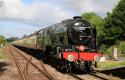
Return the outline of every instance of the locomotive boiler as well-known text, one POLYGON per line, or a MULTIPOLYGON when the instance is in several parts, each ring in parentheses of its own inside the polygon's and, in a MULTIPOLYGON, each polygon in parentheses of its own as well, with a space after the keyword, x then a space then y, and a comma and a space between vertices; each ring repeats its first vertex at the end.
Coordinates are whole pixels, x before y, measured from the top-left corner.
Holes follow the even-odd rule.
POLYGON ((72 19, 68 19, 63 21, 60 23, 58 23, 43 29, 39 32, 38 41, 40 45, 41 48, 45 50, 44 55, 44 60, 47 61, 56 66, 59 68, 66 69, 67 71, 71 71, 74 67, 76 69, 80 69, 86 71, 88 71, 87 72, 92 70, 92 62, 96 62, 100 60, 101 54, 97 51, 96 46, 96 28, 92 27, 90 23, 87 21, 82 19, 81 17, 77 16, 72 19))

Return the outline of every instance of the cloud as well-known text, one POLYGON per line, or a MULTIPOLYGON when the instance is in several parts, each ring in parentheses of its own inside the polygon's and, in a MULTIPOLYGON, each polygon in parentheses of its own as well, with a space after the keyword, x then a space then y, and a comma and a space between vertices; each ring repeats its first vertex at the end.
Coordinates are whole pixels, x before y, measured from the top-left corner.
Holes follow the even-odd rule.
MULTIPOLYGON (((101 14, 106 14, 106 12, 108 12, 112 10, 115 6, 116 4, 117 6, 118 1, 121 1, 119 0, 77 0, 79 1, 75 0, 52 0, 52 2, 57 4, 59 6, 63 6, 60 8, 62 8, 68 11, 71 11, 76 14, 80 15, 82 13, 92 11, 98 13, 96 14, 103 13, 101 14)), ((100 16, 104 16, 106 15, 102 15, 100 16)))
POLYGON ((70 14, 65 11, 62 10, 56 6, 54 6, 51 4, 44 2, 35 2, 34 4, 30 5, 23 5, 25 4, 20 1, 22 0, 4 0, 4 3, 0 9, 0 20, 11 20, 20 21, 25 23, 40 25, 44 24, 42 25, 45 25, 55 23, 59 21, 64 19, 72 17, 70 15, 70 14))
POLYGON ((3 1, 3 2, 0 6, 0 34, 2 34, 8 37, 13 35, 14 36, 21 36, 25 34, 29 34, 36 30, 37 30, 43 27, 46 27, 53 24, 57 23, 65 19, 71 18, 74 16, 78 16, 82 14, 80 13, 88 12, 92 11, 97 13, 99 15, 103 17, 106 17, 106 13, 109 12, 113 11, 112 10, 117 4, 119 0, 26 0, 0 0, 0 2, 3 1), (10 21, 9 23, 7 22, 10 21), (4 24, 3 26, 1 25, 4 24), (10 26, 11 24, 11 28, 10 26), (31 25, 28 25, 29 24, 31 25))
POLYGON ((26 5, 23 1, 25 0, 3 0, 4 4, 3 2, 2 7, 0 7, 0 20, 13 20, 21 22, 30 24, 32 25, 41 26, 53 24, 61 21, 62 20, 69 18, 71 18, 76 15, 81 15, 81 13, 92 11, 95 12, 101 16, 105 17, 107 12, 112 10, 112 8, 116 5, 119 0, 52 0, 48 1, 44 0, 43 1, 39 0, 34 1, 34 3, 26 5))
POLYGON ((68 18, 70 18, 74 15, 72 15, 66 11, 64 10, 63 10, 57 6, 54 5, 46 2, 43 2, 39 3, 41 2, 37 2, 33 4, 32 7, 33 8, 36 10, 37 10, 37 14, 36 18, 37 18, 35 22, 39 24, 39 23, 42 24, 46 25, 56 23, 62 20, 68 18))
POLYGON ((22 0, 3 0, 3 3, 1 8, 0 9, 1 14, 0 12, 0 18, 3 19, 13 19, 28 20, 33 20, 35 17, 35 9, 34 11, 31 7, 30 9, 30 6, 28 6, 22 5, 24 4, 20 1, 22 0))
POLYGON ((15 36, 18 37, 16 36, 21 37, 25 34, 29 35, 30 34, 40 29, 40 28, 32 26, 33 25, 23 24, 18 22, 12 21, 0 21, 0 35, 3 35, 8 38, 11 37, 15 36))

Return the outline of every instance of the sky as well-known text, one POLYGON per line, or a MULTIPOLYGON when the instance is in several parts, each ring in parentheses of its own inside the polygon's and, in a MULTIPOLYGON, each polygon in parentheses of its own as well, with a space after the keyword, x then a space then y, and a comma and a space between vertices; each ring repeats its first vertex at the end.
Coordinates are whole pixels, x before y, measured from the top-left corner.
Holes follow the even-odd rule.
POLYGON ((62 21, 63 20, 71 18, 74 16, 79 16, 82 14, 80 13, 90 12, 94 12, 98 14, 100 16, 104 18, 105 17, 107 12, 111 12, 114 7, 118 4, 119 0, 0 0, 0 35, 2 35, 6 37, 6 38, 13 37, 21 37, 26 34, 28 35, 40 29, 48 26, 62 21))

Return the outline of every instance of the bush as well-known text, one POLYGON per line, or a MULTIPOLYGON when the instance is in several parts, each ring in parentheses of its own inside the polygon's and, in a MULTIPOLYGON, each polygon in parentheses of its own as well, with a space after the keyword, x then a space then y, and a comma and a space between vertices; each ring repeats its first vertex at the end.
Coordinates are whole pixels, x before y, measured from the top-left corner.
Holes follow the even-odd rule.
POLYGON ((0 36, 0 46, 1 48, 4 44, 5 46, 6 41, 4 37, 2 36, 0 36))
POLYGON ((106 54, 111 54, 112 51, 111 48, 107 47, 109 46, 103 45, 102 45, 100 49, 100 52, 106 54))
POLYGON ((125 41, 123 41, 119 42, 119 44, 117 45, 118 49, 122 52, 121 53, 125 54, 125 41))

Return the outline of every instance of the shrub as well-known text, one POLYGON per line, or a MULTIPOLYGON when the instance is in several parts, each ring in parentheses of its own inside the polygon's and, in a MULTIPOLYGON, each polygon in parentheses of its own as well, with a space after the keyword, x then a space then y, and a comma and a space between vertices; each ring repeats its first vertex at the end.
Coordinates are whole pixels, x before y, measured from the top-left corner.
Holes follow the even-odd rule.
POLYGON ((125 41, 123 41, 119 42, 119 44, 117 45, 118 49, 122 52, 121 53, 125 54, 125 41))

